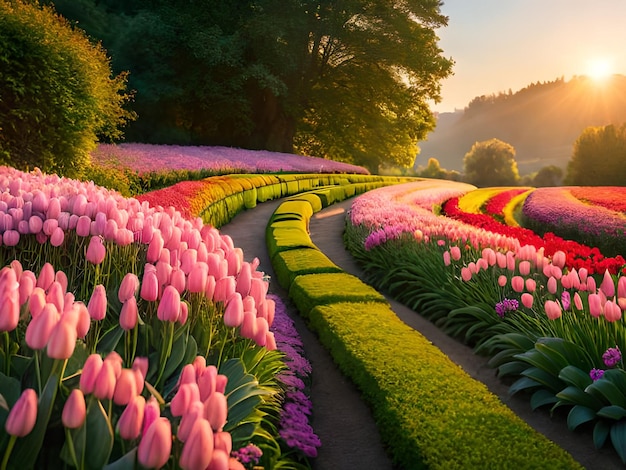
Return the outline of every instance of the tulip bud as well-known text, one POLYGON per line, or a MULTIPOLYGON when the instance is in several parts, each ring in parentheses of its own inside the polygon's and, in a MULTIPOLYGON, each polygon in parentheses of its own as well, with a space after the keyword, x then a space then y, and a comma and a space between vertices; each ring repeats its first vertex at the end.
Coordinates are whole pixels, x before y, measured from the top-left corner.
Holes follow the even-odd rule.
POLYGON ((169 321, 174 322, 177 320, 180 313, 180 294, 171 284, 165 287, 161 300, 157 309, 157 317, 162 321, 169 321))
POLYGON ((524 289, 525 283, 523 277, 519 276, 513 276, 511 280, 511 286, 514 291, 518 293, 522 292, 524 289))
POLYGON ((223 451, 219 449, 213 451, 212 459, 206 470, 229 470, 229 456, 223 451))
POLYGON ((522 303, 525 307, 530 309, 532 307, 534 299, 532 295, 533 294, 525 293, 521 295, 521 299, 522 303))
POLYGON ((107 306, 107 297, 105 287, 100 284, 95 286, 95 287, 87 307, 90 315, 93 320, 100 321, 104 319, 106 314, 107 306))
POLYGON ((102 366, 95 380, 93 392, 95 397, 101 400, 107 399, 110 400, 113 398, 115 390, 116 382, 115 370, 112 361, 107 361, 103 361, 102 366))
POLYGON ((53 329, 59 321, 60 315, 53 304, 46 304, 40 314, 31 320, 26 329, 25 339, 28 346, 34 350, 40 350, 44 348, 48 342, 53 329))
POLYGON ((140 434, 144 417, 145 406, 146 402, 144 397, 140 395, 136 395, 128 404, 122 413, 118 421, 117 426, 118 431, 123 440, 133 440, 138 438, 140 434))
POLYGON ((142 427, 142 434, 145 435, 148 429, 160 416, 160 408, 158 403, 154 396, 150 396, 146 403, 144 411, 144 421, 142 427))
POLYGON ((84 394, 89 394, 93 392, 96 380, 102 368, 103 360, 99 354, 93 354, 89 355, 84 364, 80 377, 79 386, 84 394))
POLYGON ((210 395, 204 404, 204 415, 211 425, 213 431, 221 431, 227 420, 228 407, 226 398, 224 394, 216 391, 210 395))
POLYGON ((130 272, 125 275, 120 285, 118 292, 118 298, 122 304, 132 297, 134 297, 137 290, 139 286, 139 279, 134 273, 130 272))
POLYGON ((102 263, 106 255, 106 249, 102 242, 101 238, 97 236, 92 236, 85 255, 87 260, 92 264, 97 265, 102 263))
POLYGON ((23 437, 29 434, 33 429, 36 423, 38 399, 35 390, 30 389, 25 389, 9 412, 8 416, 5 423, 5 429, 8 434, 18 437, 23 437))
POLYGON ((555 301, 549 300, 546 301, 544 306, 547 317, 551 320, 555 320, 561 317, 562 314, 560 305, 555 301))
POLYGON ((131 369, 122 369, 120 374, 116 381, 113 399, 114 403, 121 405, 127 405, 134 397, 138 395, 137 386, 135 375, 131 369))
POLYGON ((137 452, 137 458, 140 464, 148 468, 161 468, 166 464, 170 457, 172 442, 171 424, 167 418, 161 417, 155 420, 147 429, 142 438, 139 444, 137 452))
POLYGON ((153 301, 157 300, 159 293, 159 283, 156 271, 149 270, 145 269, 143 277, 141 286, 140 297, 144 300, 149 301, 153 301))
POLYGON ((127 300, 123 303, 119 318, 119 322, 122 329, 127 330, 125 331, 132 330, 137 325, 138 317, 138 310, 136 298, 133 296, 127 300))
POLYGON ((69 359, 72 355, 74 351, 77 339, 76 326, 66 319, 62 318, 57 323, 51 332, 47 347, 47 355, 52 358, 57 359, 69 359))
POLYGON ((71 429, 79 428, 84 422, 86 417, 86 405, 83 393, 80 389, 73 389, 70 394, 64 406, 62 413, 62 422, 65 427, 71 429))
POLYGON ((613 279, 611 275, 608 270, 605 270, 602 282, 600 286, 600 290, 604 293, 607 298, 613 297, 615 294, 615 284, 613 279))
POLYGON ((198 418, 195 422, 184 444, 180 459, 179 464, 182 469, 206 469, 211 461, 213 453, 214 441, 213 433, 208 421, 202 418, 198 418))
POLYGON ((226 304, 224 315, 224 324, 228 327, 237 327, 242 324, 244 314, 243 309, 243 303, 241 294, 238 292, 234 292, 228 300, 226 304))
POLYGON ((183 383, 179 388, 177 392, 171 400, 170 407, 172 415, 176 417, 185 415, 191 403, 200 400, 200 392, 197 383, 193 382, 194 383, 183 383))

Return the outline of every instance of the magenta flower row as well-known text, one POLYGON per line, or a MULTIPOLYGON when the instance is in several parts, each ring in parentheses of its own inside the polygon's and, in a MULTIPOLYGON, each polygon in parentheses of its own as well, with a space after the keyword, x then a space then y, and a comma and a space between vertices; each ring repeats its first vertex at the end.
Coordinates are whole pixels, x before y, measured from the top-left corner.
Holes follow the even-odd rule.
POLYGON ((132 169, 140 174, 172 170, 214 170, 220 172, 230 172, 234 171, 256 173, 285 172, 370 174, 365 168, 321 158, 260 150, 259 151, 225 147, 160 145, 129 143, 120 144, 100 144, 92 154, 92 159, 102 166, 119 166, 132 169))

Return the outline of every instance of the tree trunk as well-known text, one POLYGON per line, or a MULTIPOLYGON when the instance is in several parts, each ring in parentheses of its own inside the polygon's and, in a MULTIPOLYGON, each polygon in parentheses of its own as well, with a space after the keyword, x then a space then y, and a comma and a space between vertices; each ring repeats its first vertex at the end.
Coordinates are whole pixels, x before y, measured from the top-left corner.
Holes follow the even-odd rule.
POLYGON ((251 145, 255 148, 279 152, 293 153, 293 142, 295 130, 295 119, 286 113, 282 102, 267 89, 261 93, 260 99, 257 102, 255 109, 255 115, 256 127, 251 137, 251 145))

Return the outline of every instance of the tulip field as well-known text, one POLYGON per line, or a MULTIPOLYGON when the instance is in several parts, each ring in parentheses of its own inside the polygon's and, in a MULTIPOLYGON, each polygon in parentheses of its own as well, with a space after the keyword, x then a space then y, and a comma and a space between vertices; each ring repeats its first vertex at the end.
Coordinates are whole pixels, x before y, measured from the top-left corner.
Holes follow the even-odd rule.
POLYGON ((569 429, 591 428, 596 447, 611 446, 626 463, 626 377, 622 357, 626 344, 623 313, 626 308, 626 262, 622 256, 626 225, 626 205, 621 188, 477 188, 466 183, 412 178, 383 179, 360 168, 320 159, 222 148, 132 145, 99 147, 93 157, 103 165, 120 165, 138 172, 206 169, 228 173, 197 181, 182 181, 165 189, 129 197, 92 183, 0 166, 0 378, 1 468, 90 468, 307 469, 322 445, 308 421, 313 412, 306 385, 312 370, 282 299, 269 293, 269 280, 257 261, 244 262, 244 252, 216 228, 239 212, 264 201, 317 188, 326 205, 333 202, 332 188, 343 185, 363 195, 355 197, 346 222, 345 244, 364 269, 366 282, 387 292, 491 360, 499 375, 512 383, 510 392, 528 395, 531 407, 566 411, 569 429))

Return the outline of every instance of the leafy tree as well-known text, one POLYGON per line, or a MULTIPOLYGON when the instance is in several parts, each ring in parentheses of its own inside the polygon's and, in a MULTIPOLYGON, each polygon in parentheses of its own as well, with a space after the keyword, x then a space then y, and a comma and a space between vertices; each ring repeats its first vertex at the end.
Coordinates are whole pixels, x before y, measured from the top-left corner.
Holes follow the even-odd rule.
POLYGON ((67 21, 57 15, 49 8, 42 8, 24 2, 1 0, 0 6, 0 163, 23 169, 38 167, 44 171, 79 177, 89 163, 89 155, 99 138, 116 139, 121 137, 120 126, 132 118, 132 114, 124 110, 122 106, 130 97, 123 92, 127 75, 121 74, 112 78, 108 59, 101 47, 92 44, 82 33, 72 28, 67 21))
MULTIPOLYGON (((452 61, 442 57, 434 30, 446 24, 447 18, 439 14, 440 2, 435 0, 383 1, 311 1, 259 0, 234 2, 190 0, 185 2, 134 0, 99 2, 98 7, 116 20, 111 23, 120 30, 103 38, 117 69, 130 71, 129 86, 137 91, 134 108, 141 116, 128 130, 129 139, 161 143, 220 144, 326 156, 376 169, 380 162, 389 161, 407 166, 412 163, 419 142, 435 125, 426 102, 439 98, 439 81, 450 74, 452 61)), ((61 13, 67 0, 60 0, 55 4, 61 13)))
POLYGON ((611 125, 595 127, 586 127, 574 144, 573 154, 568 164, 565 183, 572 185, 585 185, 589 186, 602 185, 609 185, 622 186, 626 184, 626 168, 624 164, 626 157, 626 123, 619 126, 611 125))
POLYGON ((515 149, 509 144, 495 138, 490 140, 475 143, 470 150, 465 156, 463 161, 464 165, 464 177, 467 182, 481 187, 517 185, 519 177, 517 166, 515 159, 515 149))
POLYGON ((532 179, 531 185, 537 187, 561 186, 564 174, 563 169, 557 166, 552 165, 542 167, 532 179))

